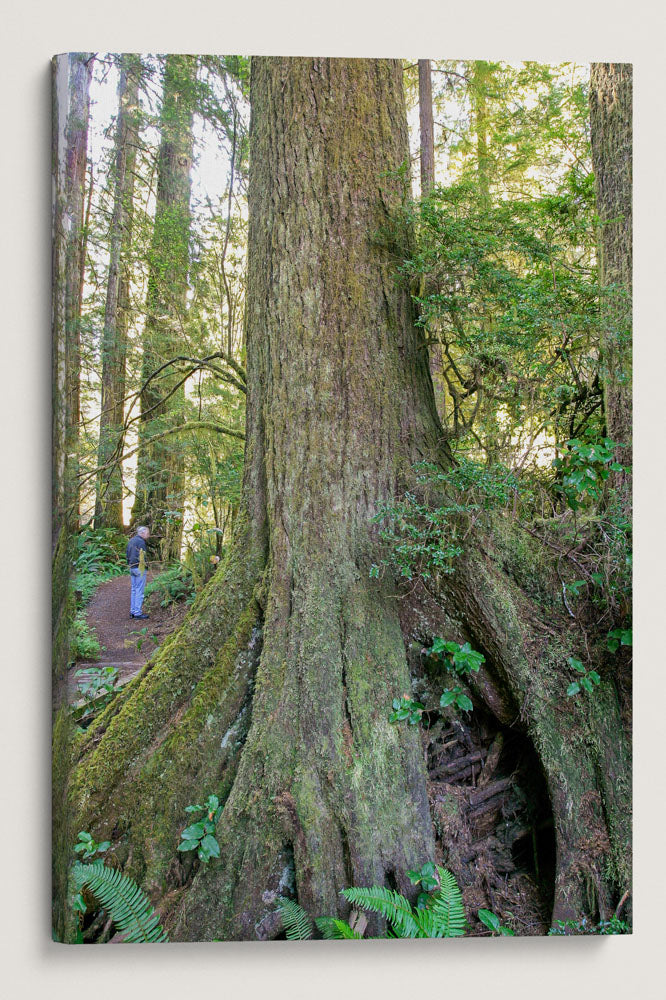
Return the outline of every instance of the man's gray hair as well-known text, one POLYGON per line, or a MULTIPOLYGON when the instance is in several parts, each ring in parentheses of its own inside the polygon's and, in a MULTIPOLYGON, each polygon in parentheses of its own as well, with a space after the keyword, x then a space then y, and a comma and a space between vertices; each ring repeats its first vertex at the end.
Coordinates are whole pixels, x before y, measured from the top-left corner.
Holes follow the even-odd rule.
POLYGON ((139 526, 137 529, 137 535, 141 535, 149 530, 146 526, 139 526))

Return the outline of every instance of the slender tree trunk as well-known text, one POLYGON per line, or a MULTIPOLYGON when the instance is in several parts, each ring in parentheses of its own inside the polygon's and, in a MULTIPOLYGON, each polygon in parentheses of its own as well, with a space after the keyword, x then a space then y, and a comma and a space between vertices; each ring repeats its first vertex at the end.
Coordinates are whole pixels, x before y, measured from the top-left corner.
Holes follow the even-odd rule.
POLYGON ((54 57, 52 64, 52 176, 53 180, 52 309, 52 407, 52 614, 53 770, 52 802, 53 816, 53 920, 56 933, 63 935, 65 923, 65 904, 71 815, 66 798, 67 771, 70 763, 70 732, 64 688, 68 658, 68 633, 71 616, 69 589, 71 556, 70 538, 77 525, 76 449, 78 432, 78 354, 80 311, 81 240, 83 225, 83 182, 86 163, 89 93, 93 53, 73 53, 54 57))
POLYGON ((632 163, 632 65, 619 63, 593 63, 591 67, 590 104, 592 155, 596 184, 597 208, 600 223, 599 254, 600 281, 603 290, 602 309, 603 322, 602 339, 604 354, 604 402, 608 436, 620 444, 618 459, 627 470, 616 477, 627 513, 631 514, 632 412, 632 163))
MULTIPOLYGON (((109 270, 102 344, 102 375, 100 428, 97 466, 104 467, 116 456, 121 457, 123 449, 124 405, 129 316, 129 273, 128 259, 131 249, 136 152, 138 140, 138 91, 141 72, 141 62, 139 56, 125 55, 120 57, 119 101, 116 139, 113 212, 111 222, 109 270)), ((95 527, 112 527, 120 532, 123 527, 122 492, 122 464, 117 461, 100 473, 96 486, 95 527)))
MULTIPOLYGON (((418 60, 419 92, 420 146, 421 196, 426 197, 435 185, 434 130, 432 99, 431 60, 418 60)), ((445 411, 446 396, 442 380, 442 349, 440 343, 431 343, 429 347, 429 363, 438 413, 442 416, 445 411)), ((430 330, 431 336, 436 331, 430 330)))
POLYGON ((434 124, 433 120, 431 70, 430 60, 418 60, 419 90, 420 147, 421 187, 422 195, 427 195, 435 183, 434 134, 434 124))
POLYGON ((184 388, 176 388, 179 377, 170 373, 156 381, 148 381, 158 367, 177 354, 182 343, 187 306, 187 284, 189 264, 191 166, 193 154, 193 113, 197 63, 193 56, 170 55, 166 57, 157 189, 157 203, 150 259, 147 301, 147 315, 143 340, 141 411, 135 505, 132 512, 132 521, 149 525, 164 561, 179 558, 182 534, 184 467, 182 455, 173 446, 149 445, 147 439, 183 418, 178 409, 184 398, 184 388))
POLYGON ((473 643, 488 659, 473 688, 477 704, 531 739, 543 766, 553 808, 558 850, 554 915, 608 914, 627 885, 629 766, 612 683, 604 678, 591 705, 566 699, 566 656, 575 653, 553 608, 539 608, 504 570, 505 558, 493 536, 471 540, 453 575, 434 582, 437 603, 419 586, 397 598, 395 581, 370 577, 383 552, 372 517, 381 505, 414 484, 413 463, 422 459, 450 465, 436 412, 425 346, 413 322, 410 298, 393 280, 391 260, 375 237, 405 194, 398 169, 408 151, 400 63, 386 60, 253 59, 247 327, 248 398, 243 499, 228 559, 200 596, 179 632, 85 735, 72 789, 81 827, 113 839, 115 856, 154 895, 175 938, 264 938, 275 934, 275 894, 292 892, 312 915, 340 913, 342 886, 384 884, 412 892, 405 872, 436 855, 418 727, 388 723, 392 698, 410 690, 413 648, 435 635, 473 643), (197 869, 176 853, 187 805, 214 791, 225 805, 217 830, 221 859, 197 869))
POLYGON ((479 188, 483 199, 489 206, 490 202, 490 183, 491 163, 488 147, 487 96, 488 84, 492 77, 492 68, 487 62, 477 61, 473 63, 471 86, 472 109, 476 136, 477 154, 477 173, 479 188))

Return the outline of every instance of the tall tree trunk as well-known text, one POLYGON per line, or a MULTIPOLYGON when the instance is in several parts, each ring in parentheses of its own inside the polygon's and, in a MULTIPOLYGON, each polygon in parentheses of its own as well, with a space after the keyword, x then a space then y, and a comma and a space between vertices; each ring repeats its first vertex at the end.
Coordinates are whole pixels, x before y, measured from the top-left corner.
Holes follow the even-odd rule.
MULTIPOLYGON (((425 198, 435 185, 434 130, 432 99, 431 60, 418 60, 419 96, 421 196, 425 198)), ((438 413, 441 417, 445 413, 446 395, 442 380, 442 349, 440 343, 434 342, 429 345, 429 363, 438 413)), ((431 335, 435 332, 430 330, 431 335)))
POLYGON ((53 181, 52 250, 52 663, 53 705, 53 852, 53 919, 56 932, 62 936, 64 930, 67 869, 70 844, 68 833, 71 818, 66 799, 70 728, 65 697, 65 681, 68 658, 68 634, 70 619, 69 587, 71 558, 70 538, 77 525, 76 449, 78 432, 78 354, 80 311, 80 280, 84 198, 83 187, 86 163, 89 97, 93 53, 72 53, 55 57, 52 63, 52 177, 53 181))
POLYGON ((142 67, 139 56, 125 55, 120 57, 119 100, 115 145, 114 199, 111 223, 109 268, 102 347, 101 413, 97 464, 102 470, 96 483, 95 527, 111 527, 121 532, 123 526, 122 493, 122 466, 119 460, 123 450, 124 405, 129 316, 129 287, 130 275, 128 258, 131 251, 135 167, 138 138, 138 90, 142 67))
POLYGON ((420 148, 421 188, 422 195, 427 195, 435 183, 434 131, 432 100, 431 66, 429 60, 418 60, 419 92, 420 148))
POLYGON ((150 255, 146 321, 143 339, 141 410, 135 504, 132 513, 133 522, 149 524, 155 541, 159 543, 161 558, 166 561, 179 558, 182 534, 184 468, 183 457, 172 444, 149 444, 151 436, 182 420, 178 410, 184 398, 184 387, 178 387, 179 376, 167 372, 158 379, 150 380, 158 368, 181 352, 187 306, 187 284, 189 265, 191 167, 193 154, 193 115, 197 62, 194 56, 168 55, 165 64, 155 223, 150 255))
POLYGON ((389 724, 391 698, 411 690, 412 645, 436 634, 473 643, 488 660, 473 688, 477 703, 530 738, 542 762, 552 801, 558 850, 555 915, 607 912, 626 885, 628 762, 613 686, 604 680, 592 705, 575 704, 565 696, 567 646, 553 609, 538 608, 506 573, 500 546, 489 536, 470 543, 453 576, 442 579, 436 604, 418 587, 396 599, 396 583, 369 575, 383 553, 373 514, 413 482, 412 464, 420 459, 450 465, 434 403, 425 345, 413 322, 410 298, 393 280, 391 257, 375 237, 405 194, 398 170, 408 151, 400 64, 392 60, 253 59, 247 327, 248 398, 243 502, 228 560, 200 596, 179 632, 87 733, 72 788, 79 823, 99 837, 113 837, 116 856, 163 906, 163 916, 177 938, 192 939, 268 937, 274 932, 275 893, 293 892, 312 915, 341 912, 341 887, 382 882, 410 893, 406 870, 435 857, 435 837, 427 796, 423 755, 416 727, 389 724), (175 852, 187 805, 214 791, 225 805, 217 830, 221 859, 193 871, 175 852))
POLYGON ((475 61, 472 65, 472 71, 470 87, 477 151, 477 173, 479 189, 483 199, 488 206, 490 205, 490 177, 492 164, 489 153, 488 144, 487 93, 489 83, 492 78, 492 66, 486 61, 475 61))
POLYGON ((617 63, 593 63, 591 67, 590 93, 591 143, 597 198, 597 210, 600 222, 599 255, 600 280, 603 291, 602 308, 602 339, 604 354, 604 401, 608 436, 621 445, 618 454, 619 461, 628 470, 616 476, 627 514, 631 513, 632 416, 632 195, 632 65, 617 63))

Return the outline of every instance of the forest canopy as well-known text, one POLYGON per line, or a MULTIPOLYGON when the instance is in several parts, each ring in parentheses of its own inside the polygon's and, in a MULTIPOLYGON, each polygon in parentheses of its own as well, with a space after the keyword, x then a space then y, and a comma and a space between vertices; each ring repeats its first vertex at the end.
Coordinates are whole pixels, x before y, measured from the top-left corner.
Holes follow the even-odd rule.
POLYGON ((54 59, 54 929, 60 940, 106 941, 132 931, 117 909, 125 884, 144 895, 145 919, 175 940, 333 936, 450 936, 458 934, 622 933, 631 928, 631 66, 561 64, 75 53, 54 59), (148 606, 174 610, 169 633, 120 685, 96 635, 90 600, 123 571, 125 543, 140 525, 150 528, 148 606), (72 678, 79 663, 90 686, 72 703, 72 678))

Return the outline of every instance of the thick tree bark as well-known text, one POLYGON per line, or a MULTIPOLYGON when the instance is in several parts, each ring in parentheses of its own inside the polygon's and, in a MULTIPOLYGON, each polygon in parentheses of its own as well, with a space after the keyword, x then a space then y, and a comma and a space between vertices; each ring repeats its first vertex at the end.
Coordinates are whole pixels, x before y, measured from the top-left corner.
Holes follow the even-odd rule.
POLYGON ((52 249, 52 671, 53 701, 53 778, 52 797, 53 819, 53 920, 56 933, 62 935, 64 930, 67 869, 70 844, 68 833, 71 816, 66 799, 70 728, 64 696, 64 682, 68 659, 68 633, 71 615, 69 599, 70 563, 70 538, 77 525, 76 449, 78 436, 78 354, 81 301, 80 283, 84 196, 83 190, 86 162, 90 79, 93 61, 93 53, 73 53, 54 57, 52 64, 52 178, 53 182, 52 249))
POLYGON ((179 377, 172 375, 163 376, 157 381, 148 381, 159 366, 181 352, 187 306, 187 283, 190 259, 190 175, 193 153, 193 117, 197 64, 194 56, 168 55, 165 64, 163 101, 161 119, 161 141, 158 164, 157 203, 149 266, 146 321, 143 339, 141 410, 139 433, 140 446, 132 521, 149 525, 155 542, 159 544, 161 558, 166 561, 179 558, 182 534, 184 467, 183 458, 174 448, 147 444, 148 439, 182 418, 178 413, 178 403, 184 399, 184 388, 175 389, 179 377))
MULTIPOLYGON (((591 67, 590 90, 590 107, 592 154, 600 225, 599 252, 600 279, 603 291, 602 308, 603 323, 602 332, 604 355, 604 402, 608 436, 621 445, 618 454, 619 462, 629 470, 632 464, 632 212, 632 65, 619 63, 593 63, 591 67)), ((618 473, 617 479, 627 512, 631 514, 631 472, 618 473)))
POLYGON ((471 544, 452 577, 440 581, 438 602, 425 603, 421 587, 397 599, 394 581, 370 579, 370 567, 382 557, 373 517, 379 506, 413 482, 412 463, 421 459, 450 464, 435 408, 425 345, 413 323, 410 299, 393 279, 391 261, 376 235, 405 194, 399 168, 408 153, 400 64, 389 60, 253 59, 247 329, 248 398, 243 502, 229 559, 197 601, 182 628, 82 739, 73 792, 81 827, 113 839, 115 856, 159 901, 174 938, 194 939, 270 937, 276 893, 293 893, 313 916, 341 911, 340 889, 351 884, 388 884, 410 893, 406 870, 436 856, 418 728, 388 723, 391 699, 410 689, 410 642, 438 635, 472 642, 488 659, 473 693, 501 722, 530 736, 542 763, 551 796, 558 846, 555 915, 605 914, 626 887, 628 763, 612 685, 604 680, 592 707, 566 700, 566 656, 574 653, 552 607, 538 608, 506 573, 507 554, 490 536, 471 544), (217 830, 221 858, 192 872, 175 853, 187 806, 214 791, 225 805, 217 830))
POLYGON ((110 253, 102 348, 102 381, 100 427, 97 465, 102 468, 116 455, 119 460, 100 474, 96 486, 95 527, 109 527, 121 531, 123 527, 122 492, 122 466, 120 460, 123 449, 124 406, 129 316, 129 277, 128 258, 131 247, 135 169, 138 135, 138 93, 142 62, 138 56, 124 55, 120 57, 119 102, 115 144, 114 198, 110 234, 110 253))

